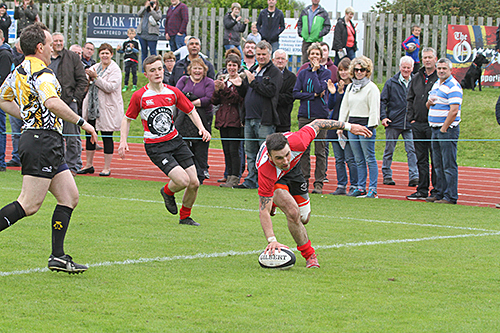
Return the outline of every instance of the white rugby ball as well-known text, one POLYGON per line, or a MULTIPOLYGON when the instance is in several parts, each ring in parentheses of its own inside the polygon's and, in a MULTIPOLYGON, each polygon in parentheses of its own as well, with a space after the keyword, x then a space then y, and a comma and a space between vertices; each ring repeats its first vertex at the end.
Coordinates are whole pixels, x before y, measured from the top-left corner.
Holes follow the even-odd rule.
POLYGON ((259 262, 260 266, 264 268, 279 269, 288 269, 294 266, 296 259, 294 253, 290 250, 286 248, 281 248, 279 253, 277 248, 273 254, 266 254, 264 250, 259 256, 259 262))
POLYGON ((415 48, 416 46, 416 44, 414 43, 408 43, 407 46, 409 48, 415 48))

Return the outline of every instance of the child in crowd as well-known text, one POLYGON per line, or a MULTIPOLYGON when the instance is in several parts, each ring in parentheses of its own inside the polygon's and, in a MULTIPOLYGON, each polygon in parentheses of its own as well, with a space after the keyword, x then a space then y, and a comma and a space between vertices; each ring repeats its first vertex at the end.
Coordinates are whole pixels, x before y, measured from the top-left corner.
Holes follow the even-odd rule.
POLYGON ((170 51, 166 51, 163 56, 163 60, 164 76, 163 83, 168 84, 169 84, 171 73, 172 75, 173 68, 176 62, 176 58, 174 54, 174 52, 170 51))
POLYGON ((246 38, 246 41, 252 40, 253 42, 254 40, 256 44, 262 40, 260 33, 258 31, 257 26, 257 22, 253 22, 251 25, 251 33, 248 34, 246 38))
POLYGON ((138 89, 137 86, 137 74, 138 64, 139 44, 137 40, 135 40, 136 32, 135 28, 129 28, 127 32, 128 39, 123 43, 123 46, 119 45, 117 47, 117 53, 124 53, 124 71, 125 69, 124 86, 121 92, 124 92, 128 90, 129 77, 132 73, 132 81, 133 85, 131 91, 134 92, 138 89))
POLYGON ((413 74, 417 72, 420 68, 419 52, 420 48, 420 41, 419 37, 421 33, 421 27, 415 24, 412 28, 412 34, 402 43, 402 47, 406 50, 406 55, 412 57, 414 61, 414 65, 413 74))

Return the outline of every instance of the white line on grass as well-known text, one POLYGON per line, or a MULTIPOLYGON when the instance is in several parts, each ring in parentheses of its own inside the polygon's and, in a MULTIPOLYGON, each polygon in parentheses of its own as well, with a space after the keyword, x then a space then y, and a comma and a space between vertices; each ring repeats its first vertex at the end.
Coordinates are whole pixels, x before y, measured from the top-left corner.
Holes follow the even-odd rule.
MULTIPOLYGON (((496 230, 491 230, 479 228, 442 225, 428 224, 415 223, 399 221, 392 221, 380 220, 366 219, 351 217, 332 216, 311 214, 311 217, 344 220, 352 220, 365 222, 376 223, 396 224, 413 226, 430 227, 451 229, 466 230, 475 231, 492 232, 496 232, 496 230)), ((82 196, 101 199, 109 199, 129 201, 149 203, 159 203, 163 204, 163 201, 142 199, 133 198, 113 197, 92 195, 86 194, 79 194, 82 196)), ((201 205, 195 204, 195 207, 207 208, 220 209, 240 211, 251 212, 258 212, 258 210, 254 209, 220 206, 201 205)), ((20 190, 18 189, 3 188, 3 189, 16 190, 20 190)), ((282 214, 281 212, 277 211, 277 213, 282 214)))
MULTIPOLYGON (((129 259, 122 261, 109 261, 86 265, 90 267, 96 267, 120 265, 128 265, 145 263, 170 261, 179 260, 188 260, 197 259, 216 258, 232 256, 252 255, 260 253, 263 250, 255 250, 242 252, 232 251, 216 253, 200 253, 193 255, 184 255, 168 257, 129 259)), ((446 239, 451 239, 472 237, 495 236, 500 235, 500 232, 496 232, 492 233, 472 234, 467 234, 447 236, 438 236, 409 239, 400 239, 380 241, 370 241, 354 243, 337 244, 329 245, 320 245, 314 247, 318 249, 323 249, 351 247, 392 244, 414 242, 428 241, 446 239)), ((36 268, 27 270, 4 272, 0 272, 0 277, 6 276, 45 272, 49 271, 48 268, 36 268)))
MULTIPOLYGON (((442 228, 464 230, 475 231, 492 232, 496 232, 496 230, 491 230, 479 228, 468 227, 452 226, 444 225, 426 224, 397 221, 376 220, 370 219, 365 219, 353 217, 330 216, 324 215, 319 215, 311 214, 311 217, 344 220, 353 220, 365 222, 376 223, 396 224, 414 226, 429 227, 442 228)), ((112 199, 130 201, 134 201, 150 203, 159 203, 163 204, 163 201, 131 198, 109 197, 84 194, 79 195, 84 196, 95 198, 112 199)), ((203 205, 195 204, 194 207, 208 208, 252 212, 258 213, 257 209, 240 208, 223 206, 219 206, 203 205)), ((277 211, 277 213, 282 214, 281 212, 277 211)))

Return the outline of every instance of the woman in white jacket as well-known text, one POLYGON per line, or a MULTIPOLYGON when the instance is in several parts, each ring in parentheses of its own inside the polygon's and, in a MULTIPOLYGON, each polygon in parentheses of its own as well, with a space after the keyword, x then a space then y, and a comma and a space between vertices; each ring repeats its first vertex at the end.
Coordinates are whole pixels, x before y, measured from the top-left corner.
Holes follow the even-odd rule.
POLYGON ((375 156, 375 144, 376 132, 375 128, 379 125, 380 113, 380 91, 376 85, 370 80, 373 64, 371 60, 365 56, 361 56, 352 60, 349 69, 353 82, 347 86, 340 110, 339 117, 340 121, 363 125, 372 131, 373 135, 369 138, 348 133, 348 136, 357 166, 358 174, 358 190, 354 191, 352 196, 371 198, 377 198, 377 188, 378 168, 375 156), (366 193, 367 175, 367 164, 370 178, 368 189, 366 193))

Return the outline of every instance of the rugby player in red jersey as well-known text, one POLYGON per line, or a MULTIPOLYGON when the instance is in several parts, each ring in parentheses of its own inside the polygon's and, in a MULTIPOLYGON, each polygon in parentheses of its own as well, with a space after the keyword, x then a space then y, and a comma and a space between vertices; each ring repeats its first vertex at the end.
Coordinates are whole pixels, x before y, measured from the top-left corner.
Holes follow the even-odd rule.
POLYGON ((170 178, 170 182, 163 187, 160 191, 164 199, 167 210, 175 215, 178 211, 174 196, 176 192, 186 189, 183 197, 179 223, 196 226, 201 225, 190 218, 191 210, 197 195, 199 184, 193 159, 193 155, 174 126, 173 115, 176 108, 181 112, 186 113, 198 129, 202 140, 208 142, 211 138, 210 133, 205 129, 195 108, 188 98, 177 88, 163 84, 163 64, 160 56, 149 56, 143 63, 144 73, 148 80, 148 84, 133 94, 127 111, 121 126, 121 138, 118 152, 121 158, 125 158, 125 154, 129 149, 127 142, 131 121, 135 119, 140 115, 144 130, 145 149, 152 162, 156 165, 170 178))
POLYGON ((345 129, 355 134, 369 137, 373 134, 364 126, 332 120, 318 119, 301 128, 298 132, 290 133, 275 133, 268 136, 265 143, 261 147, 257 157, 259 206, 259 217, 267 242, 266 253, 274 253, 275 249, 279 249, 287 246, 278 242, 274 234, 271 216, 274 215, 275 206, 280 208, 287 217, 289 231, 297 244, 297 248, 305 259, 307 268, 320 267, 314 250, 309 239, 304 225, 309 222, 310 214, 310 203, 308 193, 307 184, 301 172, 299 161, 303 153, 317 135, 320 130, 345 129))

